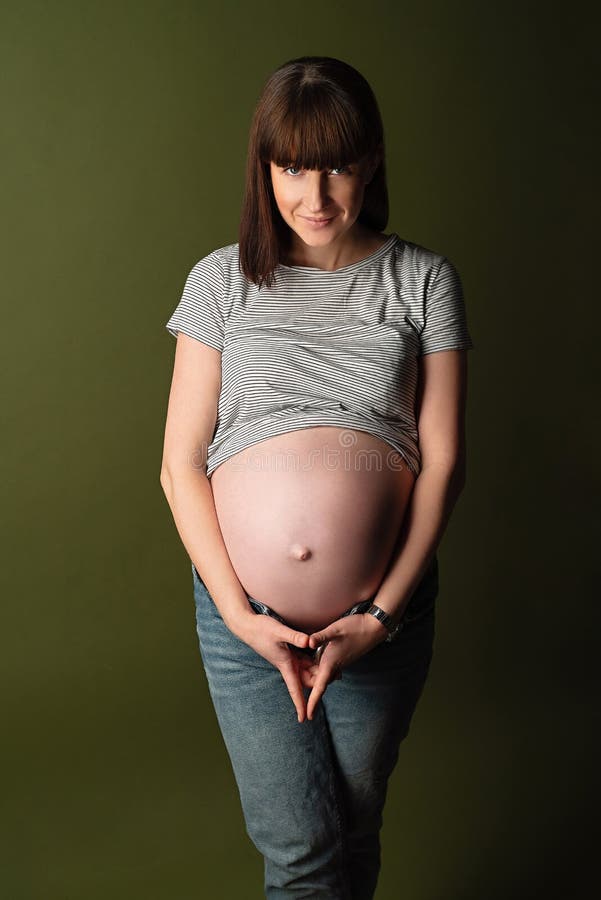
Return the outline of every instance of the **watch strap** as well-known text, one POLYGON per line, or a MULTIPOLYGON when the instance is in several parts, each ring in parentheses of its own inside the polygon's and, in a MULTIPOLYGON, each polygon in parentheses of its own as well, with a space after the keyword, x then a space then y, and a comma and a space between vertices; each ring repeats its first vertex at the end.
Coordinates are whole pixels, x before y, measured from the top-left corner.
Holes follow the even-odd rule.
POLYGON ((398 633, 402 627, 402 623, 396 624, 388 613, 375 604, 372 603, 366 611, 367 614, 371 614, 387 628, 388 634, 385 640, 390 642, 398 633))

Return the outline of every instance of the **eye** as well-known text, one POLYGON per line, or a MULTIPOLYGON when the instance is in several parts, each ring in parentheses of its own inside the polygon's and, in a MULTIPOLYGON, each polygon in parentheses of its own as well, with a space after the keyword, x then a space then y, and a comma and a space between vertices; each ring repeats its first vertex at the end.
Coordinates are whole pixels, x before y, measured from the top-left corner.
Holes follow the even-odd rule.
MULTIPOLYGON (((343 166, 339 167, 336 167, 329 171, 335 172, 333 173, 340 172, 343 174, 346 172, 350 172, 349 166, 343 166)), ((301 170, 292 165, 291 165, 283 169, 284 173, 288 174, 290 169, 296 169, 297 172, 300 172, 301 170)), ((294 174, 290 172, 293 178, 294 174)))

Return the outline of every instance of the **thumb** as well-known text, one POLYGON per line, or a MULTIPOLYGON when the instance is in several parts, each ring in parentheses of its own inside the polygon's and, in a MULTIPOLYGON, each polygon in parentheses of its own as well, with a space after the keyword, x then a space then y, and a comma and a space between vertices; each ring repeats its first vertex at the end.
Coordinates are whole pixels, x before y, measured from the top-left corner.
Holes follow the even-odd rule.
POLYGON ((305 632, 297 631, 287 626, 283 625, 281 631, 281 639, 300 648, 306 648, 308 645, 308 636, 305 632))
POLYGON ((309 637, 309 647, 314 650, 319 645, 332 639, 334 635, 333 630, 330 625, 321 631, 312 633, 309 637))

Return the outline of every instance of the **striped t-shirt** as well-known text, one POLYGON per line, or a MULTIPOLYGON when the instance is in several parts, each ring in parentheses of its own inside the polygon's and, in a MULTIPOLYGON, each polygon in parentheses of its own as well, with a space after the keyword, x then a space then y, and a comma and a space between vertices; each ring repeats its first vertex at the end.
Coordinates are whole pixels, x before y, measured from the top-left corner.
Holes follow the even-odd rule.
POLYGON ((433 351, 474 348, 467 324, 461 280, 453 264, 444 256, 392 233, 380 247, 364 259, 330 272, 314 267, 277 265, 273 287, 258 287, 240 272, 237 242, 212 251, 195 264, 188 275, 180 301, 165 326, 174 337, 180 331, 220 351, 222 379, 215 429, 207 453, 207 477, 221 464, 250 445, 280 434, 314 426, 329 425, 365 431, 381 439, 399 452, 416 476, 422 470, 415 413, 418 368, 417 357, 433 351))

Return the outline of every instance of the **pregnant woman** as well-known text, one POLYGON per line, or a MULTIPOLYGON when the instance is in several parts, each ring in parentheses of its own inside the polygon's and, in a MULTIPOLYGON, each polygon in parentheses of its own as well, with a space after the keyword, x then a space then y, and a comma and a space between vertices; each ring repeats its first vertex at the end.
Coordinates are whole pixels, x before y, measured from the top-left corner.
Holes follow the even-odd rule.
POLYGON ((447 257, 385 230, 388 219, 383 127, 376 99, 366 80, 350 65, 328 57, 301 57, 279 67, 266 81, 251 126, 239 242, 212 250, 193 266, 167 328, 177 341, 160 480, 192 566, 197 632, 209 690, 237 783, 248 834, 264 858, 265 896, 366 900, 373 897, 380 868, 380 831, 388 781, 426 679, 432 657, 438 577, 437 549, 465 479, 464 426, 469 335, 459 275, 447 257))

